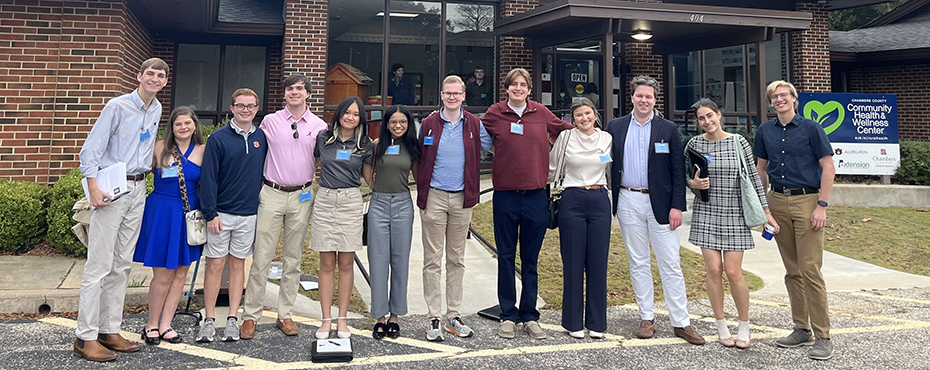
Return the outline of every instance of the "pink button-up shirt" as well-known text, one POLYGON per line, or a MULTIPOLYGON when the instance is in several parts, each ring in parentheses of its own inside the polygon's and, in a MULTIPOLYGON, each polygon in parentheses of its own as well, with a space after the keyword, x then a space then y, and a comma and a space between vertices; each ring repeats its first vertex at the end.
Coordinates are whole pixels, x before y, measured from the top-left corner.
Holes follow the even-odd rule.
POLYGON ((279 110, 273 114, 265 116, 260 127, 264 132, 268 142, 268 149, 263 172, 264 178, 280 185, 289 186, 296 186, 305 184, 313 180, 315 168, 315 163, 313 155, 317 135, 328 127, 326 123, 321 119, 310 112, 308 106, 306 111, 302 117, 295 117, 286 109, 279 110), (298 139, 294 139, 294 130, 291 126, 295 122, 298 135, 298 139))

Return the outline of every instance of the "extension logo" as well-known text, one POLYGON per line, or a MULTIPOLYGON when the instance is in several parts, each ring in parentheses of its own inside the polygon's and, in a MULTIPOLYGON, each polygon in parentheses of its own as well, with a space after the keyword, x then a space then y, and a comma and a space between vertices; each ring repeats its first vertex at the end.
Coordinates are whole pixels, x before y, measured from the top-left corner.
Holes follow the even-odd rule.
POLYGON ((846 111, 840 103, 836 101, 829 101, 825 104, 815 100, 812 100, 805 104, 803 111, 803 116, 816 122, 822 127, 827 135, 838 129, 844 120, 846 111))

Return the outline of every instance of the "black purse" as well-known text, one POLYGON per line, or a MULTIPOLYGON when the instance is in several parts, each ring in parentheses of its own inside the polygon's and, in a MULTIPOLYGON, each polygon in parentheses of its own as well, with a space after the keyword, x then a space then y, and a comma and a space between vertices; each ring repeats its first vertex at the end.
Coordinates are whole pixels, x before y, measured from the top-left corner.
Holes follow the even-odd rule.
POLYGON ((547 229, 554 229, 558 228, 558 223, 560 204, 562 193, 562 184, 565 176, 564 169, 567 145, 570 139, 571 130, 569 130, 564 144, 561 149, 560 162, 559 166, 556 170, 553 186, 550 186, 548 205, 548 212, 547 229))

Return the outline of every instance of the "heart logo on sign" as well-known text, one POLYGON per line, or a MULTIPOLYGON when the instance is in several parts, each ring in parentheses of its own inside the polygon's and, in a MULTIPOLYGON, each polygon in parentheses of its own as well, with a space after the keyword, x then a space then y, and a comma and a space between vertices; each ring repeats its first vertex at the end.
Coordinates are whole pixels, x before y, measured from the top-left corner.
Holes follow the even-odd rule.
POLYGON ((806 103, 803 109, 803 116, 816 122, 822 127, 827 135, 831 134, 834 131, 841 125, 845 117, 845 110, 839 102, 835 101, 829 101, 825 104, 815 100, 806 103))

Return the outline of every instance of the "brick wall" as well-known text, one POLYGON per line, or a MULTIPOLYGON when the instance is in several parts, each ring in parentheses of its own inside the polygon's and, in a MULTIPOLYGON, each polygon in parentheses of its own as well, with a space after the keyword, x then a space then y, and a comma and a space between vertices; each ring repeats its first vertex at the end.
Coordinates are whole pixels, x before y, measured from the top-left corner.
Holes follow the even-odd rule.
POLYGON ((882 94, 896 94, 898 103, 899 138, 903 140, 930 140, 930 109, 925 102, 930 93, 930 64, 905 65, 857 68, 849 72, 850 84, 850 92, 857 93, 882 94))
MULTIPOLYGON (((285 0, 285 32, 282 56, 283 76, 287 76, 294 73, 301 73, 310 78, 311 82, 309 103, 311 111, 319 116, 323 116, 325 86, 326 62, 327 26, 328 0, 285 0)), ((279 86, 277 91, 269 90, 269 97, 281 96, 283 92, 279 86)), ((276 106, 269 105, 269 113, 283 107, 283 103, 276 106)))
POLYGON ((174 40, 162 38, 155 38, 152 43, 152 57, 160 58, 168 64, 170 71, 166 85, 155 97, 163 105, 163 121, 166 123, 170 116, 171 109, 174 109, 171 105, 171 98, 175 73, 177 69, 174 62, 175 48, 174 40))
POLYGON ((656 90, 656 101, 655 108, 664 114, 664 97, 663 90, 664 86, 663 75, 663 67, 665 59, 660 55, 652 54, 652 43, 632 42, 627 42, 624 46, 624 62, 630 66, 630 72, 627 79, 624 83, 623 87, 627 93, 627 99, 620 104, 625 104, 626 109, 622 111, 629 112, 633 110, 632 103, 629 98, 629 82, 635 77, 641 75, 647 75, 656 79, 658 86, 656 90))
POLYGON ((151 40, 136 19, 129 11, 124 0, 57 1, 8 0, 0 4, 0 178, 45 183, 54 182, 71 168, 77 166, 80 147, 106 100, 132 90, 139 83, 134 81, 141 58, 151 54, 151 40))
MULTIPOLYGON (((499 45, 500 61, 498 68, 499 76, 497 80, 503 82, 506 75, 509 71, 515 68, 525 68, 532 76, 533 72, 533 55, 532 50, 524 49, 524 39, 521 37, 514 37, 507 36, 499 38, 500 46, 499 45)), ((507 18, 536 8, 539 4, 538 0, 505 0, 501 5, 501 17, 507 18)), ((498 102, 499 101, 507 98, 506 87, 501 83, 498 102)))
POLYGON ((830 92, 832 88, 830 66, 829 41, 829 29, 828 13, 824 5, 820 4, 804 2, 797 2, 796 11, 810 12, 813 16, 810 29, 792 33, 791 50, 792 68, 791 81, 799 91, 808 92, 830 92))
POLYGON ((269 76, 268 99, 265 105, 269 114, 274 112, 282 108, 287 104, 284 98, 284 89, 282 82, 284 78, 283 73, 283 62, 282 60, 283 46, 280 44, 269 47, 270 58, 269 69, 269 76))

